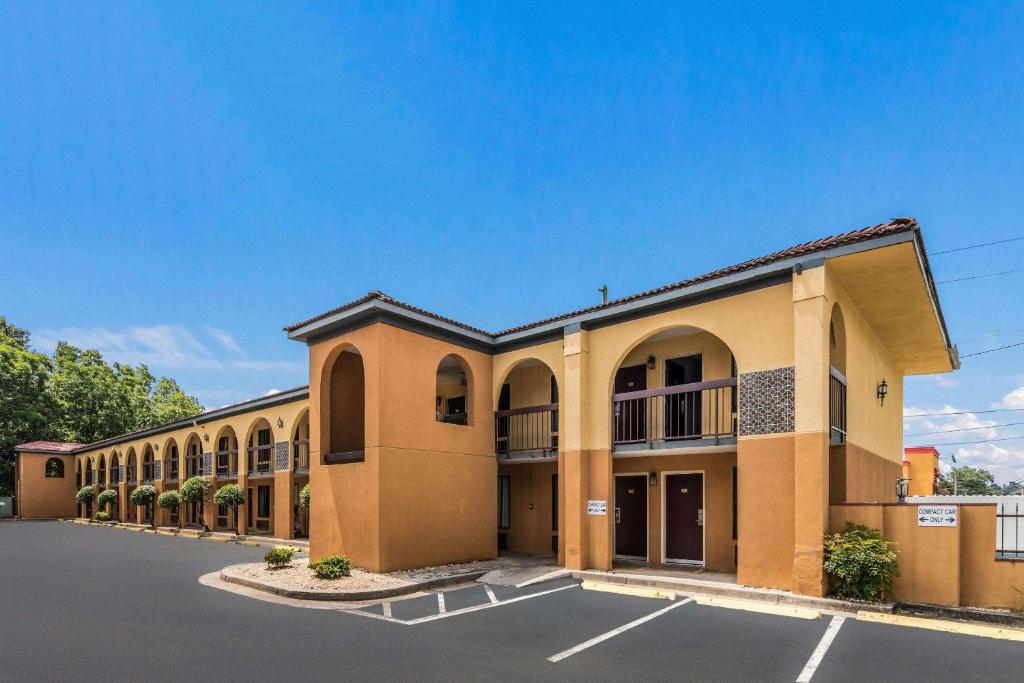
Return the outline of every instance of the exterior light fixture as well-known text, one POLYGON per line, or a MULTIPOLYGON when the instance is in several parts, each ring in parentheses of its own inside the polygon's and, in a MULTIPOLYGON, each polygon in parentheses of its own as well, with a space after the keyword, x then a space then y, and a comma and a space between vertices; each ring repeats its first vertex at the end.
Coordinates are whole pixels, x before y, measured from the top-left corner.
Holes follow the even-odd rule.
POLYGON ((884 405, 884 401, 888 393, 888 386, 886 381, 884 377, 878 385, 877 390, 877 397, 880 401, 880 405, 884 405))
POLYGON ((277 424, 278 428, 283 428, 284 424, 283 419, 279 417, 277 421, 277 424))
POLYGON ((656 472, 649 472, 649 486, 653 487, 657 486, 658 481, 658 477, 656 472))
POLYGON ((656 359, 654 355, 650 355, 647 360, 647 367, 652 370, 656 369, 656 359))
POLYGON ((209 441, 209 434, 207 433, 205 434, 204 435, 204 441, 209 441))
POLYGON ((899 504, 904 504, 909 491, 909 480, 903 476, 896 479, 896 491, 899 504))

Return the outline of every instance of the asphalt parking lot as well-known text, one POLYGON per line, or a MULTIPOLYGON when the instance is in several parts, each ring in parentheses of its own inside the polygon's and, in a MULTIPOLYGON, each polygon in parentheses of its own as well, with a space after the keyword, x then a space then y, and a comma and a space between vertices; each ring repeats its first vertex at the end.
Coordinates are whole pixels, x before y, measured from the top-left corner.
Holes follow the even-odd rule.
POLYGON ((799 619, 702 605, 680 599, 674 602, 582 590, 568 578, 521 588, 476 584, 398 601, 363 606, 357 612, 302 608, 256 599, 198 583, 198 578, 227 564, 260 560, 263 549, 62 523, 0 523, 0 681, 63 681, 75 679, 178 681, 199 675, 243 681, 318 680, 708 680, 795 681, 802 675, 828 632, 830 641, 811 674, 813 681, 1020 681, 1024 667, 1024 643, 952 634, 845 619, 799 619))

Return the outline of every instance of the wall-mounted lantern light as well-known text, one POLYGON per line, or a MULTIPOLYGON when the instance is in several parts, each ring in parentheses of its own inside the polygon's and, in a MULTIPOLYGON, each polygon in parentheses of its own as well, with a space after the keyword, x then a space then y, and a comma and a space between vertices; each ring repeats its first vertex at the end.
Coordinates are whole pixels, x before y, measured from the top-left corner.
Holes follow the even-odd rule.
POLYGON ((888 386, 886 381, 884 377, 878 385, 877 390, 877 397, 880 401, 880 405, 884 405, 884 401, 887 395, 888 391, 888 386))
POLYGON ((205 434, 204 435, 203 440, 207 442, 209 441, 209 434, 207 433, 205 434))
POLYGON ((900 476, 896 481, 896 488, 898 503, 904 504, 909 491, 909 479, 900 476))
POLYGON ((283 419, 279 417, 277 421, 277 424, 278 428, 283 428, 284 424, 283 419))
POLYGON ((656 472, 649 472, 649 486, 653 487, 657 486, 658 481, 658 477, 656 472))
POLYGON ((652 370, 656 369, 656 359, 654 355, 650 355, 647 360, 647 367, 652 370))

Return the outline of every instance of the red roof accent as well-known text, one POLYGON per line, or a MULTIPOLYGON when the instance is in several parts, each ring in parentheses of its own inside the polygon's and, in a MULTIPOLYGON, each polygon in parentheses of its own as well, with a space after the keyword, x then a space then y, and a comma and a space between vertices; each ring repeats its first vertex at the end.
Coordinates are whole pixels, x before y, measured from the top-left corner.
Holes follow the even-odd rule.
POLYGON ((68 442, 46 441, 40 440, 25 443, 15 446, 15 450, 21 452, 48 452, 61 453, 73 451, 85 445, 77 442, 68 442))

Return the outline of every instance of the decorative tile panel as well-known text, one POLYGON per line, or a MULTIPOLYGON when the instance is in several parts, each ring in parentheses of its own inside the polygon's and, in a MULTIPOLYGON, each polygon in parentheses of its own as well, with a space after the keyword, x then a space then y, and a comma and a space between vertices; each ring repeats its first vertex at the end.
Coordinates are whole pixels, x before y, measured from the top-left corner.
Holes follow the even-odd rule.
POLYGON ((289 442, 277 442, 275 445, 274 470, 285 470, 289 469, 289 442))
POLYGON ((201 457, 202 459, 202 476, 210 476, 213 474, 212 459, 212 453, 203 453, 201 457))
POLYGON ((154 474, 153 476, 154 480, 161 480, 162 478, 161 474, 162 470, 162 462, 156 459, 153 464, 154 470, 154 474))
POLYGON ((739 378, 739 436, 745 436, 795 432, 795 367, 785 367, 768 370, 742 373, 739 378))

